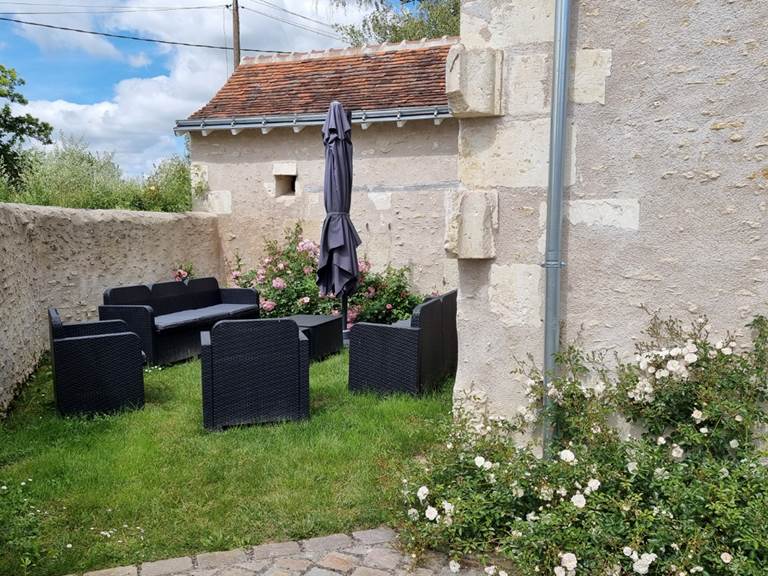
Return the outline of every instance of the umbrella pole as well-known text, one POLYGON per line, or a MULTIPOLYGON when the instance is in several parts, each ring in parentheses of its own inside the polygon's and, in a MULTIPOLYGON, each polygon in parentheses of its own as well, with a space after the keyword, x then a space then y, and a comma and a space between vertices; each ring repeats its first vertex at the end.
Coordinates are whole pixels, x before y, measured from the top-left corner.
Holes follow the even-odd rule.
POLYGON ((343 326, 343 330, 346 331, 347 329, 347 309, 348 305, 347 300, 348 297, 346 293, 342 295, 342 310, 341 310, 343 326))

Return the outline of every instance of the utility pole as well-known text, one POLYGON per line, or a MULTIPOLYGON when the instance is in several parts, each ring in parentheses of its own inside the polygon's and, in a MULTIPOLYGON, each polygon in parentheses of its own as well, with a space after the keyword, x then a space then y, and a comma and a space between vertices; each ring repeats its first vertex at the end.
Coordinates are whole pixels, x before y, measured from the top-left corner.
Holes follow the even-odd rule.
POLYGON ((241 60, 240 47, 240 33, 239 10, 239 0, 233 0, 232 5, 232 13, 233 21, 232 25, 233 37, 233 68, 236 69, 239 65, 241 60))

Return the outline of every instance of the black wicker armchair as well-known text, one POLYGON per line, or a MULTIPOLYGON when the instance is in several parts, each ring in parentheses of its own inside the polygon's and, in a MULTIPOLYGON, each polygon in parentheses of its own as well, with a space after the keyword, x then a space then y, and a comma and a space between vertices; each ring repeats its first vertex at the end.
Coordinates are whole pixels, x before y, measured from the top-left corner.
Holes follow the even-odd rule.
POLYGON ((65 415, 78 413, 109 412, 129 408, 141 408, 144 402, 143 365, 144 361, 139 338, 136 334, 129 332, 126 323, 120 320, 63 324, 57 309, 48 309, 51 356, 53 371, 55 403, 60 414, 65 415))
POLYGON ((126 322, 130 330, 139 335, 149 364, 168 364, 194 357, 200 353, 200 331, 210 329, 218 320, 259 318, 259 295, 255 290, 244 288, 219 288, 216 278, 198 278, 187 282, 162 282, 150 286, 140 285, 112 288, 104 291, 104 305, 99 307, 99 316, 101 320, 118 319, 126 322))
POLYGON ((216 323, 210 332, 202 332, 201 339, 203 421, 205 428, 214 430, 237 425, 305 419, 309 417, 309 340, 300 332, 296 322, 285 319, 265 319, 261 320, 229 320, 216 323))
POLYGON ((367 323, 354 324, 350 332, 349 386, 350 391, 369 391, 381 393, 403 392, 417 394, 435 389, 447 375, 446 346, 444 339, 443 303, 440 297, 426 301, 415 308, 411 319, 390 325, 367 323))

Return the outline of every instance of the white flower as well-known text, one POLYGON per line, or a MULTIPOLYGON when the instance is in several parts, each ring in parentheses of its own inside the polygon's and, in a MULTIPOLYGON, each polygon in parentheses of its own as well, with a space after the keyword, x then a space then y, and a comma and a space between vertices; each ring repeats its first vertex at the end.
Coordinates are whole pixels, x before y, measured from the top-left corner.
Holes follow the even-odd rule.
POLYGON ((450 442, 449 441, 446 445, 446 448, 449 449, 449 450, 453 448, 453 444, 450 442))
POLYGON ((488 461, 486 460, 483 465, 483 469, 487 470, 491 469, 494 465, 491 461, 488 461))
POLYGON ((630 557, 631 557, 633 553, 633 549, 630 547, 629 546, 625 546, 622 551, 625 556, 630 557))
POLYGON ((408 518, 414 521, 419 519, 419 511, 414 508, 410 508, 407 512, 408 518))
POLYGON ((669 473, 665 468, 657 467, 654 471, 654 478, 660 480, 665 480, 669 478, 669 473))
POLYGON ((632 461, 627 464, 627 469, 631 474, 635 474, 638 470, 638 466, 637 462, 632 461))
POLYGON ((717 341, 715 344, 715 348, 718 350, 722 349, 724 345, 722 341, 717 341))
POLYGON ((446 515, 452 515, 454 511, 454 505, 451 503, 447 501, 443 500, 442 504, 444 511, 446 515))
POLYGON ((658 437, 656 442, 658 446, 664 445, 666 444, 666 440, 663 436, 659 436, 661 437, 658 437))
POLYGON ((554 572, 555 576, 566 576, 566 569, 561 566, 557 566, 554 568, 554 572))
POLYGON ((728 469, 724 467, 722 468, 721 468, 719 472, 721 477, 724 478, 726 478, 730 476, 730 473, 728 469))
POLYGON ((554 495, 554 489, 548 486, 545 486, 540 489, 540 495, 541 499, 547 501, 551 501, 554 495))
POLYGON ((729 442, 729 446, 734 449, 738 448, 739 446, 740 445, 738 440, 734 439, 733 439, 729 442))
POLYGON ((677 459, 682 459, 684 455, 684 451, 679 445, 675 444, 673 444, 673 449, 672 447, 671 454, 672 458, 677 459))
POLYGON ((484 572, 490 576, 494 575, 496 572, 496 567, 495 565, 491 565, 484 568, 484 572))
POLYGON ((0 490, 7 490, 7 486, 6 485, 2 485, 1 487, 0 485, 0 490))
POLYGON ((576 459, 575 455, 572 451, 568 449, 564 449, 559 453, 559 457, 561 461, 571 464, 576 464, 576 459))
POLYGON ((651 563, 658 557, 652 553, 643 553, 633 564, 633 571, 639 574, 647 574, 651 563))
POLYGON ((733 556, 729 553, 728 552, 725 552, 721 553, 720 558, 721 559, 723 563, 728 564, 733 560, 733 556))
POLYGON ((732 354, 732 348, 730 347, 723 347, 721 350, 722 354, 728 356, 732 354))
POLYGON ((676 360, 673 359, 668 361, 666 367, 668 371, 673 373, 678 371, 681 367, 680 361, 676 360))
POLYGON ((425 512, 425 515, 428 520, 433 521, 438 517, 438 510, 432 506, 428 506, 425 512))
POLYGON ((580 493, 577 493, 572 496, 571 501, 573 505, 580 509, 584 508, 586 504, 586 500, 584 496, 580 493))
POLYGON ((742 422, 744 417, 739 414, 737 414, 734 418, 736 422, 742 422))
POLYGON ((457 561, 453 560, 452 559, 449 563, 449 570, 454 574, 459 572, 461 566, 460 565, 457 561))
POLYGON ((698 359, 698 355, 694 353, 690 352, 686 354, 685 353, 684 359, 686 363, 690 365, 691 364, 695 363, 698 359))
POLYGON ((677 347, 674 347, 669 351, 669 355, 674 358, 675 357, 679 356, 682 352, 681 348, 677 347))
POLYGON ((709 350, 707 356, 708 354, 708 358, 713 359, 717 356, 717 352, 714 350, 709 350))
POLYGON ((575 570, 578 564, 578 560, 575 554, 568 552, 561 555, 561 565, 568 570, 575 570))
POLYGON ((666 377, 669 376, 669 371, 666 369, 661 369, 663 370, 658 370, 655 374, 656 380, 661 379, 666 377))
POLYGON ((423 502, 425 501, 429 493, 429 489, 425 486, 421 486, 417 491, 417 496, 420 501, 423 502))
POLYGON ((588 482, 588 487, 589 487, 591 491, 595 491, 599 489, 601 485, 601 482, 597 479, 592 478, 588 482))
POLYGON ((474 460, 475 465, 479 468, 481 468, 485 465, 486 461, 484 457, 480 456, 476 456, 474 460))
POLYGON ((496 478, 495 474, 491 473, 490 475, 489 473, 487 478, 489 483, 494 484, 496 483, 496 478))
POLYGON ((705 435, 709 433, 709 429, 706 427, 702 427, 699 429, 700 433, 705 434, 705 435))
POLYGON ((508 573, 504 570, 499 570, 498 572, 498 576, 508 576, 508 573))
POLYGON ((71 543, 67 543, 69 544, 66 544, 66 548, 70 549, 72 548, 72 544, 71 543))
POLYGON ((704 420, 705 418, 702 412, 698 409, 694 409, 694 410, 691 415, 697 424, 704 420))

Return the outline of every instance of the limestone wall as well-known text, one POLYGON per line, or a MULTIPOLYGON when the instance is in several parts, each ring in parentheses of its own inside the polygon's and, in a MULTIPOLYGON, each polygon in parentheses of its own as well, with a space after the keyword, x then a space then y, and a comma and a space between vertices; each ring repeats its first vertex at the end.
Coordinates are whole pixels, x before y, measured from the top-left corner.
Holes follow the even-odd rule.
MULTIPOLYGON (((768 88, 768 45, 763 40, 768 3, 757 1, 644 2, 586 0, 573 4, 572 81, 567 201, 564 234, 563 316, 566 339, 579 338, 589 348, 605 348, 628 352, 648 320, 641 304, 688 320, 707 312, 715 328, 740 331, 752 314, 768 312, 768 238, 763 234, 768 203, 768 101, 758 96, 768 88)), ((469 49, 497 49, 503 53, 503 117, 460 119, 459 172, 463 195, 484 200, 464 202, 471 207, 496 198, 495 223, 479 226, 489 238, 471 244, 490 246, 483 259, 471 254, 459 261, 460 364, 456 387, 457 397, 467 388, 486 393, 491 411, 513 414, 521 398, 520 377, 513 373, 516 359, 531 353, 541 362, 543 351, 544 276, 543 262, 554 0, 465 0, 462 4, 461 42, 469 49)), ((463 215, 466 229, 453 232, 456 237, 477 235, 478 218, 472 213, 463 215)))
MULTIPOLYGON (((408 122, 402 129, 393 124, 373 124, 366 130, 353 125, 354 165, 354 183, 351 214, 363 242, 358 255, 368 255, 375 267, 382 268, 388 264, 410 267, 414 284, 424 292, 456 286, 456 263, 445 256, 443 245, 447 209, 457 185, 457 123, 451 119, 437 126, 431 121, 408 122)), ((262 255, 264 239, 282 238, 283 229, 301 218, 307 237, 318 239, 325 214, 322 195, 324 152, 320 127, 308 127, 296 134, 291 128, 277 128, 264 135, 258 130, 246 130, 233 137, 228 130, 207 135, 193 134, 191 147, 193 164, 198 175, 210 191, 198 207, 219 212, 225 258, 231 263, 237 251, 251 268, 262 255), (295 174, 296 194, 280 195, 275 186, 275 174, 295 174)))
POLYGON ((98 319, 97 306, 101 303, 103 290, 111 286, 171 279, 174 266, 183 261, 193 262, 199 274, 222 277, 221 254, 216 218, 207 214, 169 214, 104 210, 78 210, 0 203, 0 415, 7 407, 17 387, 31 372, 48 345, 47 307, 57 307, 65 320, 98 319))

